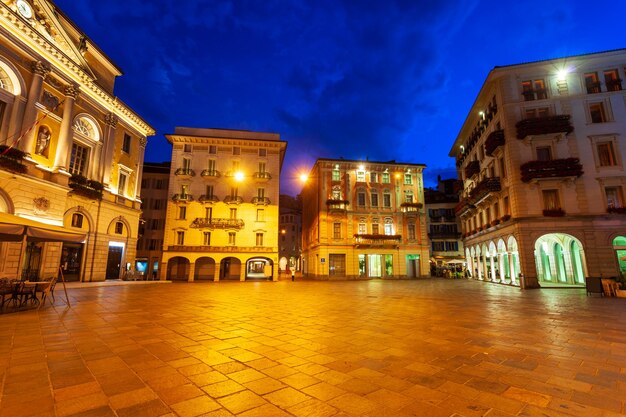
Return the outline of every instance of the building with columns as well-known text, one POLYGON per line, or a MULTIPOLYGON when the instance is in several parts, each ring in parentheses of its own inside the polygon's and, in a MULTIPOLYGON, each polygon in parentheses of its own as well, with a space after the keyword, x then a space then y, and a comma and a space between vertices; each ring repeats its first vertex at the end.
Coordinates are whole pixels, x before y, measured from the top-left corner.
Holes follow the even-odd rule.
POLYGON ((174 134, 165 135, 173 145, 162 261, 160 272, 161 279, 180 281, 213 280, 277 280, 279 272, 278 263, 279 197, 280 175, 287 143, 280 140, 280 134, 237 130, 176 127, 174 134))
POLYGON ((586 276, 618 276, 626 274, 626 202, 623 195, 626 182, 626 96, 626 50, 622 49, 493 68, 488 75, 450 151, 450 156, 455 157, 459 176, 463 181, 463 192, 456 212, 461 218, 464 235, 465 256, 473 278, 526 288, 584 286, 586 276))
POLYGON ((0 0, 0 275, 32 279, 58 275, 61 270, 66 280, 101 281, 107 278, 119 278, 125 266, 134 262, 140 211, 139 185, 147 137, 154 134, 154 130, 114 95, 114 84, 121 71, 68 17, 48 0, 0 0))
POLYGON ((303 205, 302 218, 302 271, 305 278, 324 279, 414 278, 429 276, 429 249, 424 208, 424 193, 422 172, 426 165, 405 163, 364 161, 339 159, 318 159, 314 165, 303 188, 301 195, 303 205))

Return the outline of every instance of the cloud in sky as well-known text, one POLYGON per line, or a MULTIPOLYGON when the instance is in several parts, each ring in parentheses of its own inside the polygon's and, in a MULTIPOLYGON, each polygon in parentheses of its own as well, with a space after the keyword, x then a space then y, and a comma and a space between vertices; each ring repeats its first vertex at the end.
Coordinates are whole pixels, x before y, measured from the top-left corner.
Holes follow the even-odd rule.
MULTIPOLYGON (((453 1, 404 0, 371 2, 352 0, 282 1, 222 1, 188 0, 182 3, 165 0, 55 0, 58 5, 126 72, 117 82, 116 93, 159 131, 157 136, 150 139, 145 159, 157 161, 169 158, 170 149, 162 135, 173 131, 175 126, 217 127, 278 132, 289 144, 283 175, 285 192, 297 193, 296 171, 309 168, 317 157, 343 157, 352 159, 391 160, 428 164, 425 176, 431 184, 438 174, 447 177, 455 174, 454 161, 446 156, 486 75, 494 66, 620 47, 621 31, 587 17, 587 3, 580 0, 549 2, 530 0, 523 4, 491 0, 453 1)), ((626 11, 626 4, 612 4, 615 16, 626 11)))

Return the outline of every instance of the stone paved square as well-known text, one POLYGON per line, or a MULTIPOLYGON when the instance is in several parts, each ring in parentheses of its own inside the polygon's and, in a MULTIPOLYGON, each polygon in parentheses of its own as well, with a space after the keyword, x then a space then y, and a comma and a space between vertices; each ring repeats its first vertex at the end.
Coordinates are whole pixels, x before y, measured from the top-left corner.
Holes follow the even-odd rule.
POLYGON ((528 290, 474 281, 432 279, 412 281, 361 281, 323 282, 301 281, 126 285, 69 289, 71 309, 61 303, 62 287, 57 287, 57 302, 53 307, 0 315, 0 417, 39 416, 430 416, 464 417, 547 416, 590 416, 609 417, 626 414, 626 299, 589 297, 580 289, 528 290))

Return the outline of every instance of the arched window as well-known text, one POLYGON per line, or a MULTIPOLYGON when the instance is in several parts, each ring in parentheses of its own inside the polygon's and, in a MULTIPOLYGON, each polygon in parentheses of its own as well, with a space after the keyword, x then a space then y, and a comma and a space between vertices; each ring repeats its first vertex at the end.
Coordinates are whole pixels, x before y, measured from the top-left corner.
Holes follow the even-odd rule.
POLYGON ((1 66, 0 68, 0 88, 9 92, 14 93, 13 82, 9 76, 9 75, 1 66))
POLYGON ((79 116, 75 118, 73 126, 75 132, 78 133, 86 138, 96 141, 99 141, 99 132, 97 124, 91 119, 87 117, 83 116, 79 116))

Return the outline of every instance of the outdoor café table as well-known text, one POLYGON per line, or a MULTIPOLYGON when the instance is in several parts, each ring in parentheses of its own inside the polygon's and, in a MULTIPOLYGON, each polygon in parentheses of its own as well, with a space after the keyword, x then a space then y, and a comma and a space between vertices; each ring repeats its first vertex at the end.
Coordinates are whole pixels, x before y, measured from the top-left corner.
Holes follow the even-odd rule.
POLYGON ((39 304, 40 300, 37 297, 37 293, 45 291, 48 286, 52 283, 49 281, 22 281, 24 290, 22 294, 27 296, 20 305, 27 303, 30 299, 34 304, 39 304))

